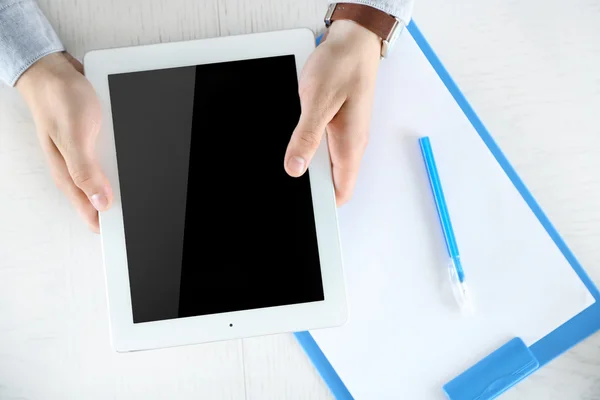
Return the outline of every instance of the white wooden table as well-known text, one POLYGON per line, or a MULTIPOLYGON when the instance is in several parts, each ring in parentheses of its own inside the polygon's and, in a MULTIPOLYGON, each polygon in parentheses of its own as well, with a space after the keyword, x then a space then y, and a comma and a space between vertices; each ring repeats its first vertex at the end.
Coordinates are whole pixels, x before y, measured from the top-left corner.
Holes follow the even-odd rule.
MULTIPOLYGON (((124 355, 110 350, 99 237, 90 233, 53 184, 35 136, 31 116, 15 90, 0 87, 0 400, 220 399, 328 399, 332 397, 290 334, 124 355)), ((600 4, 595 0, 517 0, 416 0, 415 20, 533 193, 596 283, 600 283, 600 4)), ((326 0, 40 0, 42 7, 75 57, 90 49, 218 36, 303 26, 321 30, 326 0)), ((600 399, 600 333, 582 343, 505 395, 505 399, 584 400, 600 399)))

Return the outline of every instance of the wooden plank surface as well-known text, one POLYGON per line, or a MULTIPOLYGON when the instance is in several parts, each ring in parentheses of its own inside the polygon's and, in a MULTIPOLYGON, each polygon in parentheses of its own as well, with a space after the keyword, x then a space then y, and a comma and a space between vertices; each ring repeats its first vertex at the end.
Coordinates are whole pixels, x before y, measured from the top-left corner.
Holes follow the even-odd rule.
MULTIPOLYGON (((171 399, 331 399, 331 395, 290 334, 120 356, 110 351, 99 237, 89 233, 52 182, 35 136, 30 114, 15 90, 0 86, 0 399, 171 399)), ((448 2, 443 0, 416 0, 415 20, 517 170, 596 283, 600 282, 600 74, 600 6, 596 0, 501 0, 448 2)), ((40 0, 42 6, 68 48, 77 58, 90 49, 173 41, 300 27, 321 31, 326 0, 40 0)), ((595 335, 503 396, 511 400, 600 399, 600 335, 595 335)))

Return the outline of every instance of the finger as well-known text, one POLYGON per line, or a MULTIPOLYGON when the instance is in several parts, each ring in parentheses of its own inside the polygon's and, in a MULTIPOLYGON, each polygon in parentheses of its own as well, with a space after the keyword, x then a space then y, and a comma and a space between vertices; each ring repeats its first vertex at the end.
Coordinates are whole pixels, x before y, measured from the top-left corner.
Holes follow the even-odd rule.
POLYGON ((112 192, 109 184, 92 150, 74 149, 66 153, 65 160, 67 169, 73 182, 87 197, 89 201, 97 211, 105 211, 110 207, 112 200, 112 192))
POLYGON ((344 100, 340 94, 330 89, 320 88, 305 90, 301 95, 301 116, 289 142, 285 157, 285 170, 290 176, 297 177, 303 175, 320 144, 323 135, 327 125, 332 119, 340 108, 344 100))
POLYGON ((359 102, 347 101, 342 107, 327 128, 328 132, 328 141, 331 159, 337 206, 341 206, 349 201, 353 194, 361 163, 368 141, 368 133, 370 117, 369 103, 365 101, 359 102))
POLYGON ((54 180, 56 185, 65 195, 73 205, 80 216, 86 223, 92 232, 99 233, 99 225, 98 212, 92 205, 85 194, 75 185, 69 173, 64 160, 62 156, 55 145, 49 137, 45 136, 45 138, 41 138, 42 142, 42 146, 48 159, 54 180))

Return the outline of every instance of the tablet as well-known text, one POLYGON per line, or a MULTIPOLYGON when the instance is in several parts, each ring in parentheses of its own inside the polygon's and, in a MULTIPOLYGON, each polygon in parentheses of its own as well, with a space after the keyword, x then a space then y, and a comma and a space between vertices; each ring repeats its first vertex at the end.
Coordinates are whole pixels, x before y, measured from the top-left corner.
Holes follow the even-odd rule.
POLYGON ((298 75, 314 47, 316 39, 310 30, 294 30, 93 51, 84 56, 85 73, 98 94, 103 110, 102 127, 97 146, 102 165, 114 192, 113 208, 100 214, 100 221, 112 343, 116 351, 132 351, 338 326, 346 322, 346 298, 331 165, 326 140, 322 141, 307 174, 299 178, 288 177, 284 169, 284 153, 301 112, 298 91, 298 75))

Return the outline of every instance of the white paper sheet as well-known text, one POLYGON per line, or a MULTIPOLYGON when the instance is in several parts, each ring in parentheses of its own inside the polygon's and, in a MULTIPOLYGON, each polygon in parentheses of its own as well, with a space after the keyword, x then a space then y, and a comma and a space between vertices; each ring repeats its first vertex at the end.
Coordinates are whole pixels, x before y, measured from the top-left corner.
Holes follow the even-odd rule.
POLYGON ((436 400, 445 398, 442 385, 517 335, 531 345, 593 303, 593 298, 518 192, 452 97, 409 33, 404 31, 391 58, 381 63, 369 145, 361 169, 353 201, 340 209, 340 224, 351 319, 341 328, 312 331, 313 336, 354 397, 359 400, 386 399, 436 400), (464 319, 456 308, 447 276, 447 255, 417 138, 426 135, 430 137, 476 311, 475 317, 464 319))

